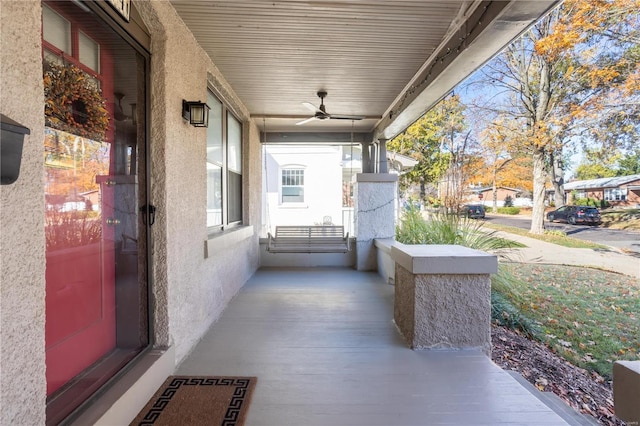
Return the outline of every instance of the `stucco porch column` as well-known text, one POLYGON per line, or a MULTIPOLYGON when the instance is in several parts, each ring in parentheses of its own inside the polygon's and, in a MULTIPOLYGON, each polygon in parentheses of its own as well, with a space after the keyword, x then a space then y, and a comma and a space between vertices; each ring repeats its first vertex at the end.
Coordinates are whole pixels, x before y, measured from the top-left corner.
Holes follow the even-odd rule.
POLYGON ((376 254, 374 244, 374 239, 394 238, 395 234, 395 225, 394 214, 396 193, 397 175, 384 173, 362 173, 356 175, 356 179, 354 191, 355 206, 356 256, 356 268, 360 271, 369 271, 377 269, 376 254))

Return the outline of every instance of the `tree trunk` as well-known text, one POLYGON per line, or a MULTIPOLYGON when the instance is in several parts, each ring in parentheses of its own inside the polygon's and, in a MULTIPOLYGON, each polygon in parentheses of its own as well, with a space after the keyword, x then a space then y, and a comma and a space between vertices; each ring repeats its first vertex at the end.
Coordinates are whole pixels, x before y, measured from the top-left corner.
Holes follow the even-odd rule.
POLYGON ((533 205, 531 223, 530 233, 535 234, 540 234, 544 233, 545 194, 545 183, 546 179, 545 164, 545 154, 543 148, 535 148, 533 155, 533 205))
POLYGON ((552 153, 550 157, 551 163, 551 180, 555 191, 554 195, 554 199, 555 207, 562 207, 565 203, 565 199, 563 186, 564 182, 564 177, 563 179, 564 171, 562 161, 559 157, 557 153, 552 153))

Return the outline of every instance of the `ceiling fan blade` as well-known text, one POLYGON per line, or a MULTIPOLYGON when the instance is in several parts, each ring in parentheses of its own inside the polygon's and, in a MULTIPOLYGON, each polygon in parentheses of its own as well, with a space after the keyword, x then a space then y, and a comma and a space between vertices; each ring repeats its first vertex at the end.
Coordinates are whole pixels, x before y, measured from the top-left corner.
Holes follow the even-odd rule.
POLYGON ((297 122, 296 125, 301 125, 305 124, 314 120, 316 120, 316 117, 314 116, 309 118, 308 118, 304 120, 297 122))
POLYGON ((317 112, 324 113, 323 111, 314 105, 308 102, 303 102, 302 105, 303 105, 313 112, 315 113, 317 112))
POLYGON ((355 116, 341 115, 337 115, 331 114, 329 118, 332 119, 352 120, 362 120, 366 117, 360 116, 355 116))

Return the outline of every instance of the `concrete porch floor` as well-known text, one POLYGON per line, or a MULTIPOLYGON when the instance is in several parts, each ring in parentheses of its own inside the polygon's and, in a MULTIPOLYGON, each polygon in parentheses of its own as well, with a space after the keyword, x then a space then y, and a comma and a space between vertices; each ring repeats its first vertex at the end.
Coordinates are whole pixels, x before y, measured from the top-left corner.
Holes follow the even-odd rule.
POLYGON ((175 374, 196 375, 258 376, 258 382, 249 411, 247 425, 367 425, 494 425, 507 424, 530 425, 566 425, 565 421, 481 353, 473 351, 413 351, 406 346, 393 322, 393 287, 387 284, 375 273, 365 273, 346 268, 312 268, 308 269, 260 269, 231 302, 219 320, 178 368, 175 374))

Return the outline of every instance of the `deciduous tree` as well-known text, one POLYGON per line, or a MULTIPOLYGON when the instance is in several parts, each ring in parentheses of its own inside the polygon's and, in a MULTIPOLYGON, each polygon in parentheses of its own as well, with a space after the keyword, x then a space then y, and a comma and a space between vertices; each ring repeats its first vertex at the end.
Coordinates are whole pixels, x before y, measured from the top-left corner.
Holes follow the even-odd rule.
POLYGON ((472 84, 489 84, 500 93, 481 106, 510 119, 506 122, 514 145, 518 145, 521 152, 527 152, 532 161, 534 205, 530 233, 543 233, 545 182, 550 178, 558 195, 562 193, 565 157, 570 153, 573 141, 580 140, 617 147, 633 139, 630 135, 637 130, 638 48, 637 41, 639 0, 567 0, 563 5, 545 17, 480 71, 480 75, 472 84), (622 103, 618 96, 625 96, 622 103))
POLYGON ((426 185, 431 184, 436 184, 445 173, 449 167, 452 155, 449 141, 455 140, 465 127, 463 113, 464 107, 460 102, 459 96, 452 95, 445 98, 399 135, 387 144, 388 149, 413 158, 419 162, 411 171, 403 175, 401 184, 405 186, 416 184, 420 186, 420 198, 426 203, 426 185))

